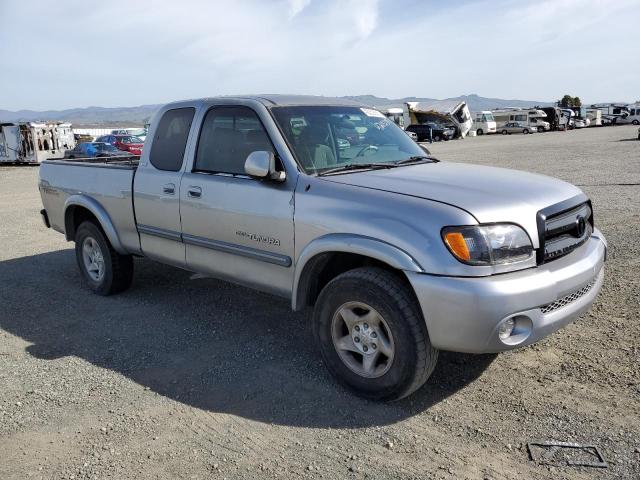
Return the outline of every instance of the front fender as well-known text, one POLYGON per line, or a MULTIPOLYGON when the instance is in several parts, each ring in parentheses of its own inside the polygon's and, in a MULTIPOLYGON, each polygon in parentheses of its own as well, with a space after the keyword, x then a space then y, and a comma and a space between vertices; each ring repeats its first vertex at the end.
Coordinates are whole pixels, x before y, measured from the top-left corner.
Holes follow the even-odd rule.
POLYGON ((395 269, 420 273, 425 271, 417 260, 405 251, 393 245, 380 240, 365 236, 354 234, 340 234, 336 233, 323 236, 316 239, 307 244, 298 257, 296 264, 292 292, 292 309, 296 311, 304 307, 303 292, 304 288, 307 283, 311 268, 308 267, 313 264, 312 260, 322 254, 336 252, 357 254, 373 258, 387 264, 395 269))
POLYGON ((72 241, 74 229, 73 226, 73 207, 83 207, 90 211, 96 218, 114 249, 119 253, 124 255, 128 254, 127 250, 123 247, 118 234, 109 215, 102 205, 93 198, 82 194, 70 195, 65 202, 64 210, 65 212, 65 236, 68 241, 72 241))

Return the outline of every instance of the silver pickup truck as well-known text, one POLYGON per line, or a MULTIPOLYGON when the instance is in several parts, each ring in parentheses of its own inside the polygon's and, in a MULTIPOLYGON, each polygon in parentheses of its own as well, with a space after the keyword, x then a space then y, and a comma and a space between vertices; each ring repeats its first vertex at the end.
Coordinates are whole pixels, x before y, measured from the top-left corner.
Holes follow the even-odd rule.
POLYGON ((437 161, 378 110, 331 97, 271 96, 211 98, 167 104, 154 115, 140 160, 45 161, 41 166, 39 183, 45 223, 75 242, 77 264, 88 286, 100 296, 121 292, 132 284, 133 256, 148 258, 286 297, 295 311, 313 306, 313 329, 326 365, 338 380, 366 398, 396 399, 410 394, 423 385, 435 367, 439 350, 482 353, 507 350, 535 343, 588 310, 602 285, 607 246, 604 236, 595 228, 591 202, 580 189, 556 179, 512 170, 437 161))

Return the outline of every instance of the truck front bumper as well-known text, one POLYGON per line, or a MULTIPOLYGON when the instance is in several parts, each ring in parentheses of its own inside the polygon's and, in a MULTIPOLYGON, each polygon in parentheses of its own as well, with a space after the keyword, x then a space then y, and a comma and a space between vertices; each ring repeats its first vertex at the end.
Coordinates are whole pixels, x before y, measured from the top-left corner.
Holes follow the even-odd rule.
POLYGON ((603 284, 607 245, 604 237, 597 229, 587 243, 564 257, 531 269, 486 277, 449 277, 415 273, 407 273, 421 306, 431 341, 434 347, 444 350, 474 353, 487 353, 503 351, 532 344, 571 322, 589 309, 603 284), (499 336, 500 326, 511 318, 515 325, 511 334, 499 336))

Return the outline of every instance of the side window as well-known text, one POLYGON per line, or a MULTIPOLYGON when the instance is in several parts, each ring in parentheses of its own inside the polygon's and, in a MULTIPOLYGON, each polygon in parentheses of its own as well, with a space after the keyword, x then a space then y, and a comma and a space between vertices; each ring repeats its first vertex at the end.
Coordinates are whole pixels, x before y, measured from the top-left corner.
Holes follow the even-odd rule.
POLYGON ((150 162, 156 169, 167 171, 179 171, 182 165, 184 154, 189 133, 195 112, 195 108, 188 107, 168 110, 161 118, 153 139, 150 155, 150 162))
POLYGON ((254 151, 270 151, 276 153, 262 124, 254 111, 246 107, 215 107, 207 112, 202 125, 199 138, 194 170, 214 173, 245 174, 244 166, 247 156, 254 151))

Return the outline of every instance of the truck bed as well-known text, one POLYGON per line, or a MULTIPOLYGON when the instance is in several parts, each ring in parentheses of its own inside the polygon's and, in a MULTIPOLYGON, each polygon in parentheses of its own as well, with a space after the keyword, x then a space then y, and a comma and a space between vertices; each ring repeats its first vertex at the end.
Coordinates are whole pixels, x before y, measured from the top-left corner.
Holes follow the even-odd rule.
POLYGON ((40 178, 39 187, 44 207, 46 211, 52 228, 66 235, 65 214, 68 204, 77 204, 81 205, 85 202, 97 203, 111 221, 122 245, 130 253, 140 253, 140 243, 135 221, 132 192, 135 173, 138 165, 138 157, 126 157, 117 159, 97 158, 55 160, 45 160, 40 167, 40 178))

